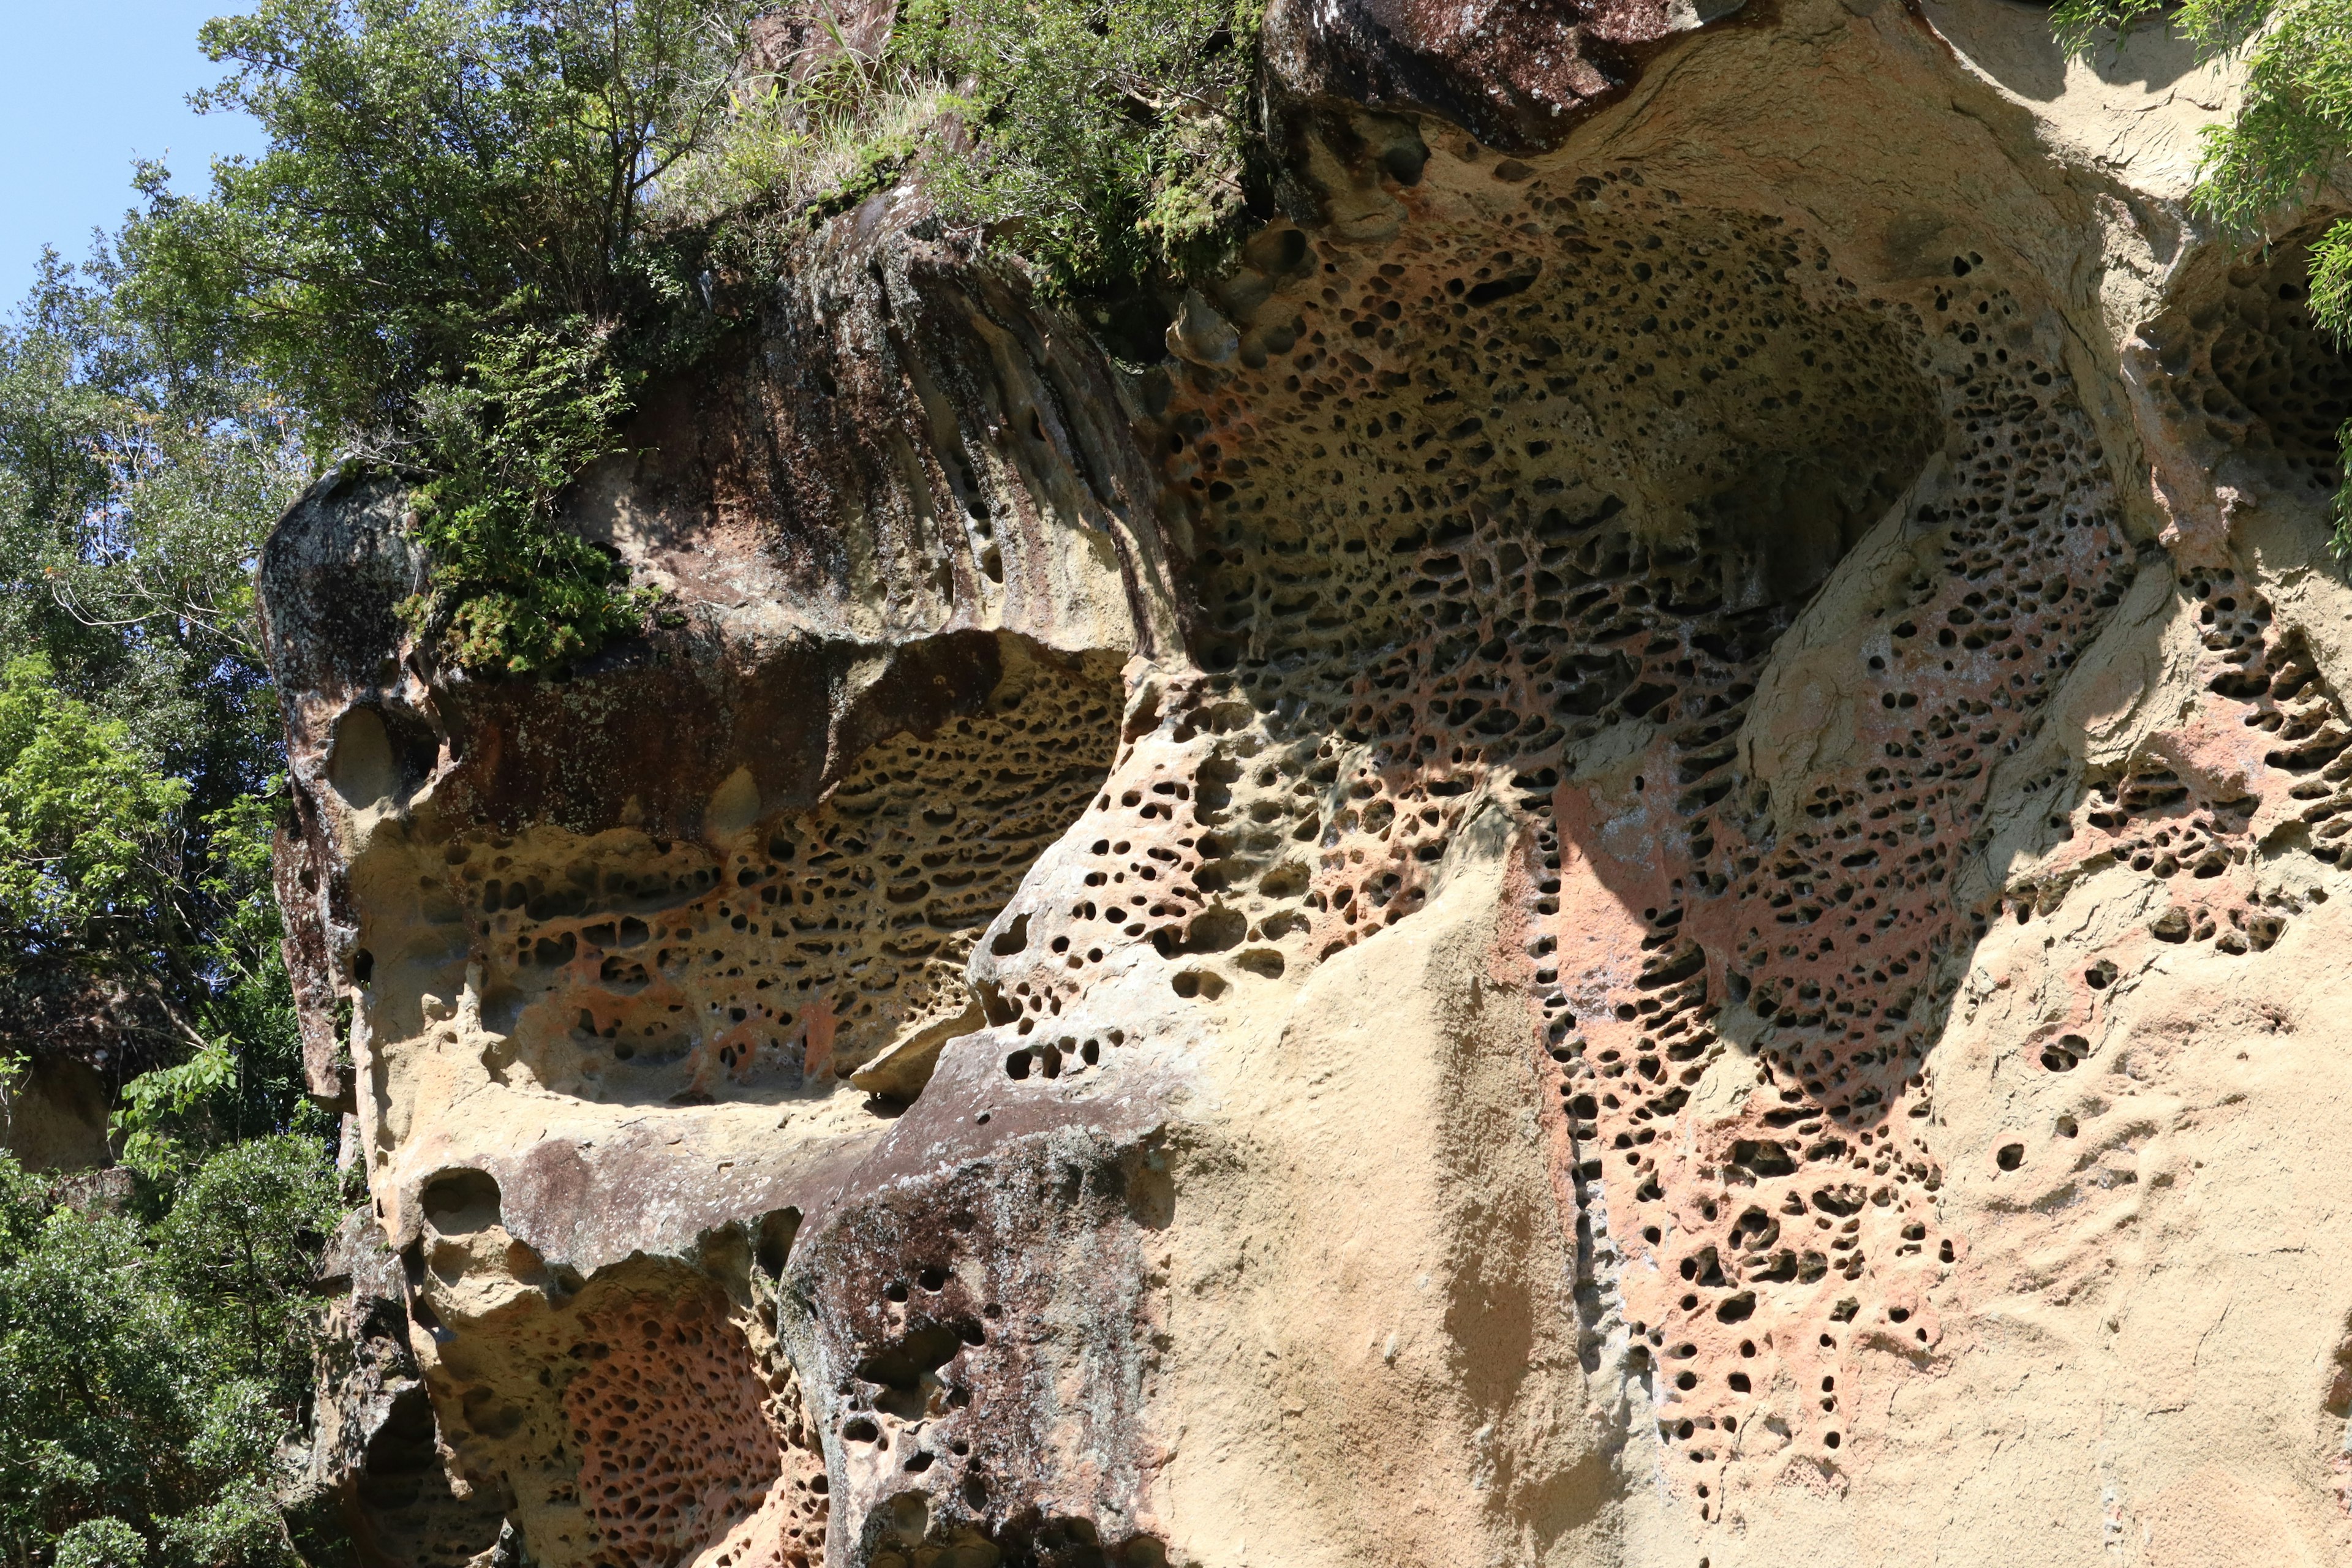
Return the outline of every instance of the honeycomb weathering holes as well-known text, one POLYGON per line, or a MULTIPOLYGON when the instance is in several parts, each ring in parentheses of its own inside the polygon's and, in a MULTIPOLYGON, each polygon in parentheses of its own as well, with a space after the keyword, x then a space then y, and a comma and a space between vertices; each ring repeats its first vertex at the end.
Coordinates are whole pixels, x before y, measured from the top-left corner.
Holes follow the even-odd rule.
MULTIPOLYGON (((1517 185, 1514 210, 1356 249, 1324 241, 1300 279, 1255 309, 1238 371, 1198 377, 1168 407, 1160 459, 1192 527, 1201 679, 1168 698, 1159 742, 1127 756, 1071 840, 1088 850, 1084 895, 1033 918, 992 980, 1025 1034, 1068 1014, 1095 963, 1143 940, 1157 945, 1177 997, 1215 1007, 1244 973, 1300 973, 1419 909, 1482 800, 1511 818, 1524 889, 1509 956, 1534 998, 1559 1184, 1578 1236, 1588 1368, 1617 1329, 1661 1364, 1666 1436, 1693 1483, 1733 1462, 1726 1436, 1762 1410, 1830 1452, 1846 1436, 1834 1385, 1849 1338, 1867 1330, 1931 1354, 1935 1324, 1916 1300, 1949 1247, 1931 1232, 1937 1171, 1912 1123, 1927 1108, 1922 1059, 1981 914, 1954 908, 1952 873, 1981 812, 1990 766, 2022 745, 2042 701, 2120 598, 2132 570, 2098 445, 2023 308, 1974 253, 1933 282, 1869 296, 1778 219, 1699 211, 1629 174, 1517 185), (1770 651, 1843 554, 1917 485, 1902 521, 1916 567, 1862 610, 1843 763, 1748 779, 1738 746, 1770 651), (1695 1148, 1664 1135, 1726 1053, 1727 1005, 1756 1047, 1755 1089, 1716 1110, 1695 1148), (1564 941, 1587 952, 1609 931, 1619 959, 1566 965, 1564 941)), ((1043 1056, 1024 1039, 1005 1073, 1034 1079, 1043 1056)))
POLYGON ((825 1472, 794 1379, 779 1356, 772 1373, 762 1376, 748 1341, 716 1294, 697 1294, 674 1303, 637 1300, 582 1320, 569 1352, 563 1403, 579 1447, 579 1499, 593 1535, 584 1561, 617 1568, 669 1567, 694 1557, 715 1568, 794 1568, 821 1560, 828 1510, 825 1472))
POLYGON ((2352 360, 2312 325, 2307 291, 2311 246, 2320 231, 2307 228, 2228 271, 2210 299, 2152 324, 2147 333, 2156 344, 2162 374, 2149 389, 2172 418, 2210 439, 2216 451, 2248 454, 2283 468, 2294 487, 2315 498, 2332 492, 2339 481, 2340 430, 2352 414, 2352 360))
POLYGON ((901 733, 871 748, 815 811, 761 823, 726 849, 618 831, 586 840, 552 832, 453 847, 448 874, 482 969, 484 1021, 503 1037, 492 1066, 559 1093, 614 1102, 687 1104, 779 1096, 843 1078, 899 1037, 960 1017, 971 1005, 963 968, 971 947, 1037 857, 1079 814, 1108 770, 1118 720, 1117 672, 1109 658, 1093 656, 1063 668, 1024 663, 982 712, 949 719, 929 737, 901 733))

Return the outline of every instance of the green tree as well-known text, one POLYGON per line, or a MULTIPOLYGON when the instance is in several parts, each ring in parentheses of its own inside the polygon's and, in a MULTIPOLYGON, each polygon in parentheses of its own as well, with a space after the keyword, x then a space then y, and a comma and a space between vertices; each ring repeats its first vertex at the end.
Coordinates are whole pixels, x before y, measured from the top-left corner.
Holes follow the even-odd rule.
MULTIPOLYGON (((18 658, 0 671, 0 981, 21 1048, 84 1030, 102 1036, 131 1027, 200 1043, 184 1003, 203 986, 189 968, 185 921, 174 896, 180 882, 180 816, 191 794, 184 781, 165 776, 133 747, 125 721, 103 718, 61 689, 47 658, 18 658)), ((144 1041, 150 1054, 171 1041, 144 1041)))
POLYGON ((126 300, 163 334, 218 343, 303 413, 316 456, 334 447, 417 472, 433 589, 410 607, 415 624, 458 662, 485 672, 525 674, 583 657, 643 617, 612 557, 549 526, 555 491, 607 449, 635 387, 647 373, 690 357, 708 339, 695 242, 648 224, 649 192, 715 123, 748 7, 688 0, 548 0, 511 6, 470 0, 265 0, 251 14, 208 22, 203 47, 236 72, 198 103, 253 114, 270 138, 261 157, 216 163, 206 198, 181 200, 151 171, 147 209, 126 234, 126 300))
POLYGON ((318 1255, 320 1237, 341 1216, 336 1184, 315 1140, 269 1135, 232 1143, 204 1162, 176 1192, 154 1235, 160 1264, 184 1298, 215 1306, 198 1333, 211 1347, 206 1362, 248 1381, 281 1410, 296 1405, 309 1384, 314 1313, 307 1297, 289 1288, 306 1281, 318 1255))
MULTIPOLYGON (((2352 9, 2336 0, 2062 0, 2051 13, 2059 41, 2071 54, 2085 54, 2108 34, 2151 23, 2173 27, 2210 57, 2237 57, 2244 61, 2245 87, 2234 118, 2206 131, 2199 181, 2190 198, 2197 210, 2230 228, 2258 235, 2267 218, 2313 202, 2352 150, 2352 9)), ((2309 301, 2315 323, 2341 341, 2352 334, 2352 219, 2338 219, 2312 248, 2309 301)), ((2347 459, 2347 481, 2335 499, 2336 539, 2338 553, 2352 553, 2352 459, 2347 459)), ((2347 423, 2338 439, 2352 454, 2352 423, 2347 423)))
POLYGON ((27 303, 0 336, 0 1061, 37 1050, 77 1052, 120 1078, 226 1037, 239 1042, 237 1085, 251 1103, 228 1120, 253 1131, 282 1124, 294 1112, 291 1020, 267 869, 281 747, 277 710, 257 647, 250 579, 262 534, 305 476, 291 422, 251 378, 193 339, 167 339, 119 309, 120 262, 110 253, 79 273, 45 258, 27 303))
POLYGON ((268 1492, 270 1455, 290 1431, 307 1367, 308 1288, 322 1237, 338 1216, 333 1183, 313 1140, 279 1136, 242 1142, 215 1154, 194 1171, 158 1225, 60 1202, 55 1187, 0 1155, 0 1556, 9 1566, 152 1563, 161 1568, 257 1568, 292 1562, 268 1492))

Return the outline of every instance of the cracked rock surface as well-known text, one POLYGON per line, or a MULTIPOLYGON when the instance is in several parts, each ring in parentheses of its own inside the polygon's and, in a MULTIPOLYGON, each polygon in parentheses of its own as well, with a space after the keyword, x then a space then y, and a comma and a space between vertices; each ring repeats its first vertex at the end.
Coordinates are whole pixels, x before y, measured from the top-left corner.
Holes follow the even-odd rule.
POLYGON ((887 194, 809 237, 729 348, 647 402, 632 450, 575 486, 570 519, 670 594, 682 619, 554 681, 469 683, 404 644, 393 608, 419 577, 391 483, 322 484, 273 535, 261 578, 300 810, 279 858, 313 1091, 348 1106, 380 1230, 323 1381, 309 1484, 396 1562, 829 1568, 1286 1564, 2321 1563, 2351 1552, 2352 1266, 2339 1206, 2352 885, 2352 597, 2326 539, 2352 369, 2301 307, 2312 212, 2258 245, 2199 228, 2184 196, 2231 81, 2161 37, 2063 63, 2039 10, 2004 1, 1445 9, 1376 0, 1269 15, 1290 209, 1175 310, 1164 362, 1139 371, 887 194))

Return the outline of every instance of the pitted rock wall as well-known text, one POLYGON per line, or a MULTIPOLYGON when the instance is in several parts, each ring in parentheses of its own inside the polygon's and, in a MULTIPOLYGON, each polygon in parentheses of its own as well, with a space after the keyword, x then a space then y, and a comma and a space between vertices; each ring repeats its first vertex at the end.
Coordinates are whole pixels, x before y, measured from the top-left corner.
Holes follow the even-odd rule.
POLYGON ((670 595, 670 625, 553 682, 471 684, 401 644, 387 607, 415 577, 391 484, 316 492, 279 529, 263 574, 303 812, 282 864, 318 1093, 348 1096, 454 1485, 505 1511, 509 1549, 548 1564, 1640 1563, 2324 1562, 2347 1552, 2352 1302, 2335 1190, 2352 602, 2324 541, 2352 373, 2303 309, 2309 213, 2259 245, 2200 229, 2184 198, 2231 79, 2159 36, 2066 63, 2031 6, 1846 2, 1735 13, 1276 7, 1266 35, 1286 212, 1171 311, 1165 360, 1124 365, 898 190, 832 224, 752 295, 733 348, 648 403, 637 450, 577 487, 572 517, 670 595))

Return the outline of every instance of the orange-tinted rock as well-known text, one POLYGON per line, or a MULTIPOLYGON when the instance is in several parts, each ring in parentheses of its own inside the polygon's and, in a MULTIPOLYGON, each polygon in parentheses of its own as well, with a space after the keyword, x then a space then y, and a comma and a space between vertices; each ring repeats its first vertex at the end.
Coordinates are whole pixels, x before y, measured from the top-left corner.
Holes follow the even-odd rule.
POLYGON ((1739 1563, 2319 1560, 2352 1547, 2339 1493, 2352 1270, 2337 1259, 2329 1021, 2342 1008, 2348 595, 2324 553, 2333 442, 2352 383, 2295 294, 2308 233, 2258 256, 2192 231, 2181 203, 2223 77, 2140 37, 2124 71, 2058 60, 2038 13, 1986 0, 1913 11, 1855 0, 1701 26, 1699 13, 1276 7, 1267 29, 1297 208, 1181 301, 1160 364, 1134 372, 890 195, 819 232, 766 292, 737 350, 648 402, 639 458, 583 480, 571 515, 674 599, 685 620, 550 682, 469 683, 403 647, 388 608, 414 576, 389 487, 316 493, 280 529, 263 573, 305 825, 284 867, 320 1093, 348 1093, 452 1469, 543 1563, 1739 1563))

